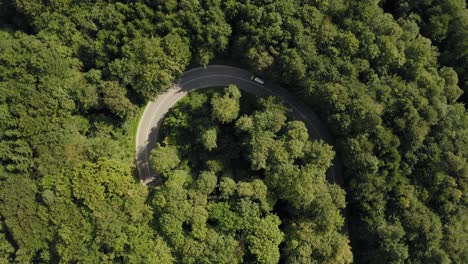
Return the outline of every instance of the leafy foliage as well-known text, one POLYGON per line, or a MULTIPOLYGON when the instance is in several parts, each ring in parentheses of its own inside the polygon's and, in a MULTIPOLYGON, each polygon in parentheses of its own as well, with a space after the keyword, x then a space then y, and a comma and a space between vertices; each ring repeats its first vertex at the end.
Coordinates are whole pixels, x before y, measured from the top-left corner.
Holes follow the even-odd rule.
MULTIPOLYGON (((72 170, 47 176, 38 182, 23 176, 12 177, 2 182, 1 207, 2 216, 6 219, 4 223, 16 246, 14 261, 28 262, 34 259, 47 262, 97 262, 121 260, 128 262, 151 262, 172 263, 172 257, 166 244, 161 238, 155 237, 149 224, 151 220, 151 210, 145 203, 147 191, 144 187, 134 183, 128 166, 109 160, 99 160, 96 164, 86 163, 72 170)), ((11 254, 12 250, 7 245, 2 247, 6 253, 11 254)))
POLYGON ((156 38, 137 38, 122 47, 123 58, 114 60, 109 66, 111 73, 115 76, 119 78, 124 85, 130 85, 134 87, 135 91, 149 98, 166 89, 172 84, 173 77, 181 73, 188 62, 190 58, 187 41, 176 34, 166 36, 162 39, 156 38))
POLYGON ((276 226, 274 217, 256 222, 260 230, 245 228, 245 239, 234 236, 242 219, 262 218, 275 202, 264 198, 264 187, 285 199, 298 214, 291 223, 283 220, 290 211, 280 212, 282 236, 280 262, 346 263, 351 257, 346 238, 333 230, 343 222, 336 209, 345 206, 340 188, 330 186, 320 177, 334 155, 328 146, 318 142, 307 143, 305 130, 300 124, 287 119, 281 106, 271 99, 262 101, 256 113, 247 111, 232 97, 218 96, 218 118, 211 118, 211 97, 201 94, 190 96, 190 103, 175 109, 165 121, 173 129, 167 142, 178 142, 179 163, 165 175, 165 184, 173 182, 166 198, 178 201, 183 217, 174 218, 170 207, 161 215, 156 212, 154 221, 167 224, 162 238, 150 226, 152 213, 132 217, 120 206, 128 200, 145 207, 146 193, 131 180, 129 164, 134 160, 132 131, 138 107, 167 88, 188 65, 207 65, 213 58, 227 58, 229 63, 240 64, 279 82, 305 100, 327 123, 336 140, 335 150, 344 160, 345 184, 351 217, 349 223, 354 260, 360 263, 463 263, 467 258, 467 179, 468 121, 465 107, 467 86, 467 9, 464 1, 439 0, 429 1, 306 1, 292 0, 270 1, 247 0, 155 1, 39 1, 3 0, 0 6, 0 262, 155 262, 154 255, 162 263, 181 260, 180 250, 173 258, 168 248, 185 244, 184 262, 234 263, 253 260, 276 261, 279 235, 260 228, 276 226), (185 241, 188 224, 182 219, 195 219, 196 232, 185 241), (266 248, 253 237, 247 239, 248 232, 257 232, 270 247, 266 248), (192 128, 191 112, 196 112, 205 118, 192 128), (130 193, 123 192, 114 180, 118 174, 130 193), (74 189, 72 178, 77 185, 90 180, 89 189, 74 189), (183 134, 188 130, 197 141, 193 147, 183 134), (302 167, 313 176, 300 182, 302 167), (263 185, 248 176, 262 174, 263 185), (228 162, 242 158, 245 168, 228 162), (202 171, 206 171, 203 183, 195 184, 202 171), (279 170, 292 177, 283 182, 279 170), (213 183, 213 172, 216 176, 215 190, 208 194, 213 183), (209 201, 207 197, 217 194, 220 201, 209 201), (335 207, 318 206, 317 200, 326 204, 333 203, 335 207), (335 241, 325 248, 323 241, 335 241), (228 171, 230 167, 239 168, 239 172, 228 171), (242 255, 239 247, 251 253, 242 255), (194 186, 203 188, 201 196, 194 186), (189 153, 203 153, 200 158, 189 153), (102 214, 89 208, 100 208, 102 214))
MULTIPOLYGON (((463 42, 465 5, 458 1, 383 1, 383 6, 388 10, 402 11, 401 19, 395 20, 379 6, 379 1, 332 1, 308 2, 291 0, 265 3, 261 1, 231 1, 226 12, 229 19, 236 24, 233 44, 247 65, 282 82, 292 90, 305 97, 307 102, 326 120, 332 132, 337 138, 337 144, 344 161, 349 200, 353 216, 350 220, 352 245, 356 261, 364 263, 393 263, 456 262, 467 257, 467 250, 457 249, 457 253, 447 245, 458 244, 458 238, 450 235, 456 227, 452 219, 459 219, 460 215, 468 215, 466 202, 467 115, 464 106, 457 102, 461 92, 457 85, 459 81, 453 69, 439 66, 438 58, 444 65, 454 66, 462 80, 466 79, 463 42), (429 39, 422 37, 419 32, 418 23, 422 28, 423 35, 430 37, 441 49, 443 55, 438 57, 438 52, 429 39), (421 20, 410 14, 420 14, 421 20)), ((261 146, 272 140, 271 134, 262 134, 253 152, 258 167, 265 167, 265 150, 261 146)), ((241 129, 249 129, 255 122, 245 119, 239 123, 241 129)), ((284 172, 294 176, 294 169, 290 168, 284 172)))
MULTIPOLYGON (((162 145, 157 145, 154 153, 165 153, 169 156, 176 148, 181 160, 180 164, 164 171, 165 181, 156 187, 152 203, 157 217, 157 227, 174 248, 176 260, 183 263, 206 262, 237 263, 244 261, 262 263, 277 263, 284 249, 280 247, 281 243, 298 243, 282 230, 281 225, 296 226, 308 221, 317 225, 316 235, 325 237, 321 247, 313 242, 306 246, 309 253, 304 259, 334 263, 349 263, 353 260, 347 237, 339 232, 344 222, 339 210, 344 207, 344 192, 336 185, 326 182, 325 171, 330 166, 334 153, 330 147, 322 142, 310 142, 305 125, 299 121, 288 121, 285 107, 274 98, 263 98, 258 101, 252 114, 238 106, 245 104, 237 87, 230 85, 220 94, 212 90, 191 93, 174 107, 164 121, 161 129, 162 145), (220 108, 214 101, 221 100, 233 100, 243 115, 237 119, 237 113, 228 121, 222 118, 206 119, 206 113, 210 112, 215 117, 220 108), (216 143, 207 148, 206 137, 194 144, 190 139, 199 134, 203 135, 212 133, 217 131, 216 143), (182 110, 187 116, 183 125, 177 122, 182 110), (330 244, 338 253, 327 251, 330 244), (259 141, 266 135, 270 136, 267 140, 259 141), (241 142, 240 148, 231 142, 241 142), (299 214, 309 216, 298 219, 299 214), (320 254, 320 259, 315 257, 320 254)), ((296 262, 296 249, 290 248, 291 254, 283 256, 287 262, 296 262)), ((168 157, 159 156, 162 162, 168 157)))
POLYGON ((156 171, 161 173, 165 173, 175 168, 181 162, 178 155, 177 150, 174 146, 165 146, 157 145, 155 149, 151 151, 150 159, 150 163, 152 168, 156 171))
POLYGON ((231 85, 225 88, 225 92, 223 96, 214 95, 211 100, 212 111, 212 115, 213 119, 217 120, 223 123, 228 123, 236 119, 237 116, 240 109, 239 103, 240 93, 236 86, 231 85))
POLYGON ((464 90, 464 94, 463 98, 465 103, 468 102, 468 51, 468 11, 466 2, 462 1, 438 0, 436 1, 383 1, 383 8, 397 17, 402 17, 416 22, 420 28, 421 34, 430 39, 438 47, 441 54, 439 58, 442 65, 453 67, 460 77, 458 84, 464 90))

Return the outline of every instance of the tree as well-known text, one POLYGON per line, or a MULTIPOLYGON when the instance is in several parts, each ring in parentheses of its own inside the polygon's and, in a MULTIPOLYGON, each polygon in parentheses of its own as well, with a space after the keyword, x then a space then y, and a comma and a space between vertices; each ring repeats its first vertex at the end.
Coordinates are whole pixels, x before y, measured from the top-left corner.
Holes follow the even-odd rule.
POLYGON ((217 184, 217 177, 215 173, 210 171, 204 171, 200 173, 199 177, 196 182, 197 188, 197 190, 207 195, 214 191, 215 188, 217 184))
POLYGON ((288 152, 291 156, 294 159, 303 157, 305 151, 304 149, 309 138, 308 132, 303 122, 295 121, 291 121, 286 124, 286 132, 283 137, 285 142, 286 148, 288 152))
POLYGON ((224 93, 222 96, 218 95, 214 96, 211 100, 212 112, 212 118, 222 123, 227 123, 231 122, 237 118, 240 107, 239 104, 239 100, 241 96, 240 92, 235 85, 230 85, 224 89, 224 93))
POLYGON ((213 203, 209 205, 209 218, 211 221, 215 221, 215 227, 222 231, 227 232, 236 232, 240 227, 240 222, 241 220, 235 212, 231 210, 231 206, 226 202, 221 202, 219 203, 213 203))
POLYGON ((149 162, 152 169, 165 175, 171 170, 175 168, 180 162, 177 149, 175 146, 168 145, 166 146, 162 146, 158 144, 155 149, 151 151, 150 158, 149 162))
POLYGON ((274 133, 278 132, 285 124, 287 119, 286 114, 286 107, 281 103, 279 103, 279 99, 272 97, 268 97, 266 98, 261 98, 259 101, 263 111, 260 111, 254 114, 252 117, 257 130, 270 131, 274 133))
POLYGON ((170 34, 163 38, 155 37, 148 38, 144 37, 138 37, 122 47, 123 58, 114 60, 109 66, 111 73, 121 81, 123 85, 131 85, 135 91, 145 97, 150 98, 167 89, 171 84, 174 78, 183 71, 190 58, 190 54, 188 50, 188 45, 187 40, 175 34, 170 34))
MULTIPOLYGON (((210 94, 192 98, 165 120, 164 146, 176 146, 178 162, 171 162, 152 198, 146 199, 146 189, 133 182, 129 168, 116 168, 115 163, 131 163, 134 159, 131 106, 139 104, 167 88, 189 63, 205 65, 215 58, 251 66, 251 70, 277 80, 318 113, 335 137, 334 148, 343 159, 347 202, 353 214, 348 218, 355 262, 459 263, 466 259, 466 230, 467 156, 467 115, 461 90, 467 90, 467 16, 466 1, 330 1, 217 1, 36 1, 10 0, 0 2, 0 151, 1 232, 7 241, 0 244, 10 262, 170 262, 172 250, 175 262, 259 262, 246 243, 247 228, 223 230, 215 218, 210 218, 210 204, 227 203, 219 211, 234 215, 239 226, 276 214, 282 218, 281 229, 286 233, 280 252, 289 252, 280 261, 347 263, 350 259, 348 242, 338 232, 343 224, 339 209, 346 205, 343 193, 336 185, 324 184, 324 171, 330 166, 332 150, 324 143, 304 141, 305 129, 289 123, 284 110, 270 99, 238 111, 236 116, 219 103, 219 110, 231 121, 200 122, 201 130, 194 124, 211 116, 210 94), (199 173, 214 172, 218 183, 208 195, 196 190, 199 173), (210 135, 212 151, 206 151, 199 133, 213 127, 217 127, 216 140, 210 135), (257 179, 267 186, 266 203, 254 195, 264 191, 257 179), (150 199, 155 219, 151 221, 152 213, 144 203, 150 199)), ((250 105, 244 96, 238 105, 250 105)))
POLYGON ((86 248, 95 249, 90 256, 93 262, 99 259, 123 259, 124 261, 151 262, 155 261, 165 263, 172 263, 172 257, 166 243, 156 236, 148 223, 152 220, 150 208, 146 204, 147 188, 134 183, 130 166, 113 161, 101 159, 96 164, 86 163, 75 169, 71 178, 72 183, 71 194, 77 202, 75 206, 80 207, 80 213, 92 221, 76 228, 82 232, 73 233, 70 229, 59 231, 62 240, 57 245, 62 255, 62 260, 78 261, 84 257, 86 261, 87 255, 80 255, 72 251, 81 244, 73 238, 86 233, 91 234, 95 232, 92 239, 84 241, 86 248))
POLYGON ((52 237, 52 233, 48 226, 47 217, 48 219, 47 211, 45 207, 35 202, 35 197, 38 193, 38 189, 35 182, 27 177, 18 175, 1 182, 0 189, 3 190, 0 194, 0 211, 2 216, 5 220, 3 222, 7 231, 18 248, 15 252, 14 257, 14 261, 25 262, 32 261, 35 256, 37 256, 44 261, 50 261, 48 254, 40 254, 41 251, 48 248, 47 243, 52 237))
MULTIPOLYGON (((168 240, 180 262, 233 262, 252 261, 262 263, 275 263, 280 260, 283 240, 285 245, 296 243, 293 236, 285 237, 281 226, 298 225, 297 219, 303 216, 314 225, 314 233, 308 232, 304 240, 310 239, 304 247, 308 255, 297 257, 299 263, 318 261, 329 263, 351 263, 352 257, 348 239, 339 233, 345 222, 339 211, 345 207, 345 192, 337 185, 327 183, 325 173, 331 164, 334 154, 330 146, 322 142, 310 141, 306 127, 303 122, 288 120, 286 113, 287 109, 275 98, 258 99, 248 110, 238 109, 245 112, 236 122, 225 123, 208 121, 205 116, 216 111, 215 107, 209 107, 213 99, 222 97, 211 89, 195 93, 202 93, 212 99, 199 101, 200 95, 190 95, 175 106, 172 111, 178 115, 183 110, 187 111, 183 126, 171 121, 163 124, 162 130, 177 134, 184 130, 185 136, 171 139, 171 146, 185 149, 178 155, 181 165, 168 170, 162 182, 155 190, 153 205, 158 216, 158 229, 168 240), (188 144, 186 138, 199 137, 208 131, 216 131, 216 144, 224 153, 208 150, 205 137, 188 144), (197 106, 197 112, 188 105, 192 98, 197 106), (242 142, 237 147, 235 142, 242 142)), ((293 248, 290 255, 299 254, 292 252, 299 249, 293 248)), ((239 106, 243 103, 239 97, 239 106)))
POLYGON ((188 239, 184 247, 183 253, 181 258, 183 263, 191 263, 199 261, 206 263, 242 263, 242 252, 237 241, 231 236, 217 233, 213 230, 208 230, 206 238, 202 243, 193 239, 188 239))
POLYGON ((220 198, 224 199, 228 199, 229 197, 233 195, 236 190, 237 186, 235 181, 232 178, 228 177, 221 177, 220 181, 219 182, 219 187, 218 187, 221 193, 220 196, 220 198))
POLYGON ((201 139, 203 146, 209 151, 210 151, 217 147, 217 132, 216 128, 210 128, 202 132, 201 139))
POLYGON ((104 104, 108 107, 110 111, 122 119, 126 119, 127 117, 131 117, 136 111, 135 107, 126 96, 126 89, 122 87, 116 82, 105 82, 100 85, 100 90, 103 96, 103 100, 104 104))
POLYGON ((272 209, 268 199, 268 189, 262 180, 256 179, 251 182, 242 182, 242 181, 237 183, 237 187, 236 189, 238 196, 243 197, 249 197, 253 201, 258 202, 260 205, 262 210, 268 212, 272 209))
POLYGON ((281 222, 279 218, 275 215, 269 215, 264 218, 260 219, 252 219, 252 222, 247 226, 248 232, 246 239, 250 252, 255 255, 258 262, 261 263, 278 263, 280 256, 279 249, 279 245, 282 241, 284 236, 278 226, 281 222))
POLYGON ((71 56, 71 50, 50 38, 31 36, 22 33, 12 34, 5 31, 0 31, 0 51, 3 55, 0 65, 0 102, 2 106, 1 138, 2 150, 0 156, 1 163, 7 171, 23 173, 32 171, 41 175, 52 173, 66 167, 73 166, 84 159, 86 148, 82 132, 87 131, 89 127, 89 122, 77 113, 89 110, 97 99, 88 97, 94 97, 96 87, 92 84, 87 83, 84 75, 80 70, 80 62, 71 56), (77 107, 81 105, 84 109, 77 107))
POLYGON ((303 219, 287 227, 286 232, 286 238, 285 255, 286 263, 352 263, 353 259, 352 254, 348 245, 349 241, 346 237, 337 232, 323 233, 319 231, 319 229, 312 221, 303 219))
MULTIPOLYGON (((466 67, 468 61, 468 57, 465 51, 468 46, 468 31, 465 26, 468 21, 468 14, 466 7, 466 3, 462 1, 444 1, 418 2, 404 1, 400 2, 392 1, 384 1, 383 7, 387 12, 391 13, 398 18, 403 18, 414 21, 419 26, 421 34, 425 37, 429 38, 438 48, 441 54, 438 59, 442 65, 453 67, 460 77, 458 84, 466 93, 468 86, 468 77, 466 67)), ((463 95, 463 100, 466 102, 467 97, 463 95)))
POLYGON ((0 232, 0 262, 5 263, 10 263, 12 260, 12 255, 15 251, 14 247, 10 243, 6 238, 4 232, 0 232))

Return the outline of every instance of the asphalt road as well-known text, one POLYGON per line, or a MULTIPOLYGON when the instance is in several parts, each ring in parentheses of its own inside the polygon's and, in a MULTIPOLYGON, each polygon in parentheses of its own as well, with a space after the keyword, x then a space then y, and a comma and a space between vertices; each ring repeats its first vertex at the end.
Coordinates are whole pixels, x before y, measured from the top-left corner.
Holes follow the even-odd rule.
MULTIPOLYGON (((167 91, 156 98, 148 104, 139 123, 136 140, 136 157, 137 167, 141 183, 146 185, 154 180, 157 174, 149 168, 148 160, 149 154, 156 144, 159 127, 165 115, 174 104, 191 91, 203 88, 218 86, 226 86, 230 84, 235 84, 240 89, 257 96, 277 96, 282 98, 284 102, 292 111, 293 117, 303 121, 306 125, 311 139, 321 139, 331 145, 334 145, 334 141, 323 122, 305 105, 297 98, 284 89, 273 83, 271 83, 266 80, 264 85, 258 84, 250 80, 251 73, 242 69, 228 66, 218 65, 211 65, 204 68, 195 68, 185 72, 177 82, 167 91)), ((337 183, 343 187, 342 164, 338 155, 336 155, 332 166, 327 172, 327 179, 331 182, 337 183)))

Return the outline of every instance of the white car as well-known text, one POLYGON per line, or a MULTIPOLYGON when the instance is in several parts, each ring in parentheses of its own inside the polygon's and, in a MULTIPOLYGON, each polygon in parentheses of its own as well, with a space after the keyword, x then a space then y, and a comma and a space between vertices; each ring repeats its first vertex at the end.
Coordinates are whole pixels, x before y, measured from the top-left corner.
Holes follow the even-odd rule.
POLYGON ((251 80, 259 84, 263 85, 264 83, 264 82, 261 78, 254 76, 256 75, 251 75, 250 80, 251 80))

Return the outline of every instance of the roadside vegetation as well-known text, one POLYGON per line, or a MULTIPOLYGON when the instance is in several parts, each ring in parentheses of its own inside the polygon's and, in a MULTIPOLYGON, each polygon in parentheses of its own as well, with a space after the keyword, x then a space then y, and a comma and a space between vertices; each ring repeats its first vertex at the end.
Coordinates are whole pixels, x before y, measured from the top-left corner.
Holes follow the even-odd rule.
POLYGON ((275 98, 271 97, 242 101, 241 93, 235 85, 220 89, 191 93, 173 108, 163 122, 160 141, 149 157, 153 170, 160 173, 163 180, 153 191, 151 204, 155 211, 157 229, 173 249, 178 263, 277 263, 280 259, 286 263, 352 263, 352 256, 347 236, 340 233, 344 220, 339 210, 345 207, 345 193, 338 185, 327 182, 325 172, 330 166, 335 153, 330 146, 320 141, 310 141, 304 122, 291 120, 286 115, 288 109, 275 98))
MULTIPOLYGON (((224 59, 275 80, 302 98, 328 125, 337 142, 333 149, 344 158, 346 205, 349 210, 349 237, 353 261, 360 263, 464 263, 468 257, 467 161, 468 151, 468 116, 462 94, 467 85, 467 10, 465 1, 370 1, 228 0, 85 1, 65 0, 38 1, 0 0, 0 262, 45 263, 103 263, 108 262, 169 263, 176 261, 191 263, 196 257, 214 260, 215 256, 198 255, 195 246, 204 247, 203 255, 218 251, 227 260, 255 260, 271 263, 298 254, 297 263, 349 262, 346 238, 338 233, 340 216, 303 215, 280 226, 281 210, 268 208, 272 203, 239 191, 239 184, 247 189, 255 179, 260 179, 267 188, 277 188, 277 198, 294 204, 292 195, 260 174, 279 169, 272 160, 262 160, 264 142, 247 140, 258 132, 280 140, 290 128, 287 121, 278 131, 252 128, 260 124, 247 124, 259 113, 269 112, 267 107, 245 112, 221 91, 209 105, 214 117, 202 125, 200 141, 188 146, 166 131, 168 140, 159 145, 168 160, 161 185, 153 190, 140 186, 134 172, 133 125, 139 111, 149 99, 168 88, 173 80, 188 67, 204 65, 215 59, 224 59), (256 161, 247 170, 254 179, 230 173, 235 192, 221 198, 220 181, 233 165, 220 163, 227 151, 213 157, 223 142, 233 137, 243 139, 236 146, 256 155, 246 162, 256 161), (177 223, 169 218, 179 212, 166 209, 159 197, 164 188, 169 192, 175 191, 203 216, 193 217, 184 211, 177 223), (232 212, 233 219, 245 214, 238 208, 243 199, 252 213, 241 231, 224 230, 216 212, 232 212), (205 190, 199 201, 189 195, 200 195, 196 184, 202 175, 212 181, 215 174, 215 188, 205 190), (324 242, 342 246, 344 257, 337 261, 329 248, 312 248, 324 242), (203 148, 204 155, 194 164, 184 148, 203 148), (262 232, 266 225, 277 227, 268 239, 260 239, 249 234, 262 232), (218 245, 210 236, 227 242, 224 248, 212 249, 218 245), (238 255, 225 249, 239 249, 240 241, 246 245, 238 255), (324 230, 317 227, 328 228, 330 237, 321 241, 324 230), (171 181, 186 183, 172 191, 171 181), (230 107, 228 112, 215 105, 230 107)), ((331 199, 339 209, 345 203, 341 199, 331 199)), ((328 165, 311 162, 323 171, 328 165)), ((328 149, 319 143, 314 149, 328 149)), ((322 154, 326 162, 331 151, 322 154)), ((316 186, 329 186, 323 181, 316 186)))

